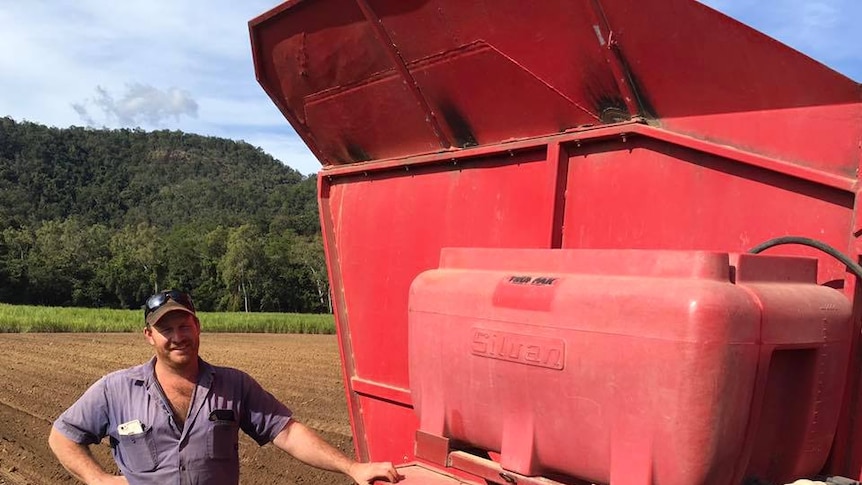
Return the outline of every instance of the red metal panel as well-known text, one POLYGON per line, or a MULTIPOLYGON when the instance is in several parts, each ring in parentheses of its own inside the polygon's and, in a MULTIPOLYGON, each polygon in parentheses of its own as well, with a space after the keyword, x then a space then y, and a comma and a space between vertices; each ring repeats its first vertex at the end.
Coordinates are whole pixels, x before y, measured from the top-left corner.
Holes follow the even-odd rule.
POLYGON ((795 108, 767 111, 754 111, 685 118, 667 118, 662 124, 668 129, 725 144, 745 147, 749 150, 840 175, 855 177, 855 167, 859 154, 859 147, 847 141, 862 139, 862 105, 847 104, 834 106, 795 108))
POLYGON ((414 431, 417 426, 417 418, 412 408, 394 404, 373 396, 359 395, 357 399, 363 414, 362 418, 365 422, 367 435, 361 438, 365 441, 370 459, 391 461, 397 464, 410 462, 415 460, 413 448, 414 438, 414 431))
POLYGON ((590 2, 573 2, 562 0, 535 2, 528 7, 519 1, 467 2, 455 0, 411 0, 397 3, 377 0, 369 2, 379 14, 387 32, 407 65, 412 67, 417 81, 430 104, 445 121, 453 109, 470 125, 479 144, 512 138, 557 132, 580 125, 600 123, 603 111, 608 108, 626 109, 593 26, 594 8, 590 2), (568 51, 564 61, 555 55, 563 46, 582 46, 568 51), (507 94, 513 89, 519 91, 517 97, 507 94), (415 35, 420 28, 425 34, 415 35))
MULTIPOLYGON (((569 248, 648 248, 720 250, 744 252, 760 242, 786 234, 806 234, 839 248, 846 247, 853 216, 853 197, 850 193, 807 182, 656 141, 630 137, 627 143, 611 143, 570 149, 569 181, 563 245, 569 248)), ((842 263, 826 258, 820 266, 820 282, 843 281, 845 273, 842 263)), ((823 256, 809 248, 785 247, 774 251, 793 255, 823 256)))
POLYGON ((555 211, 558 162, 545 162, 545 151, 529 150, 506 154, 505 162, 484 158, 460 160, 458 166, 418 167, 414 169, 342 176, 322 183, 321 200, 326 243, 330 250, 330 265, 336 264, 338 278, 333 282, 341 334, 348 372, 346 383, 361 382, 368 398, 358 399, 351 389, 347 397, 362 413, 353 412, 353 422, 363 424, 356 443, 359 449, 367 448, 370 457, 400 460, 402 456, 412 457, 413 426, 394 429, 384 410, 391 406, 396 414, 413 411, 397 409, 391 402, 402 398, 389 388, 409 388, 407 364, 407 292, 412 279, 423 271, 437 266, 441 247, 456 245, 477 245, 487 247, 550 247, 555 211), (364 406, 374 406, 380 412, 372 413, 364 406))
POLYGON ((757 264, 768 256, 741 256, 734 267, 751 280, 733 285, 727 254, 639 251, 447 250, 440 269, 422 274, 412 285, 410 300, 411 387, 422 431, 487 450, 500 451, 502 468, 524 475, 562 474, 603 483, 735 485, 752 474, 777 481, 813 474, 823 467, 836 426, 850 341, 850 303, 837 291, 816 285, 814 261, 781 259, 782 266, 797 266, 797 271, 770 272, 775 265, 757 264), (748 465, 752 447, 757 460, 748 465), (796 405, 785 402, 792 395, 796 405))
MULTIPOLYGON (((355 364, 353 358, 352 341, 347 316, 338 248, 334 243, 335 239, 335 233, 331 208, 325 204, 319 204, 320 220, 327 263, 327 269, 334 312, 334 317, 339 344, 339 352, 342 365, 342 377, 345 384, 345 392, 354 443, 356 458, 363 460, 368 460, 367 444, 366 440, 358 438, 366 436, 358 401, 352 392, 349 383, 355 374, 355 364)), ((319 201, 329 196, 329 185, 324 178, 317 178, 319 201)))
POLYGON ((437 0, 371 1, 325 0, 288 3, 289 7, 250 22, 258 78, 300 134, 327 165, 432 152, 451 146, 467 146, 559 132, 588 124, 616 122, 639 116, 660 121, 663 126, 699 137, 738 145, 759 153, 845 175, 853 175, 858 161, 856 141, 862 133, 862 93, 857 83, 755 31, 693 0, 615 0, 522 2, 518 0, 477 1, 437 0))
POLYGON ((549 247, 553 214, 555 165, 546 163, 542 151, 513 155, 511 165, 488 166, 479 161, 475 165, 463 164, 459 170, 424 170, 364 177, 360 176, 336 181, 330 188, 330 198, 321 202, 333 208, 333 221, 341 265, 342 281, 352 338, 356 375, 363 379, 408 388, 406 339, 407 289, 415 275, 438 264, 440 247, 457 245, 475 245, 485 247, 549 247))
POLYGON ((316 140, 318 136, 326 136, 325 132, 318 135, 308 128, 304 104, 307 96, 335 87, 357 83, 376 73, 395 68, 385 50, 376 41, 374 31, 364 20, 364 16, 353 0, 319 0, 314 3, 291 0, 249 22, 256 75, 269 96, 309 147, 320 159, 324 159, 324 153, 316 140), (333 46, 347 42, 353 47, 354 60, 332 54, 333 46))
POLYGON ((319 95, 309 96, 305 106, 308 128, 316 133, 315 140, 320 148, 333 162, 341 164, 402 155, 407 149, 428 152, 440 149, 440 143, 436 138, 432 129, 425 121, 425 116, 413 99, 413 95, 400 77, 388 73, 362 86, 336 90, 319 95), (397 118, 399 123, 392 125, 385 131, 378 128, 397 118), (332 131, 322 127, 339 126, 340 131, 332 131), (357 112, 365 112, 367 116, 359 117, 351 116, 357 112), (368 108, 373 103, 373 109, 368 108))
POLYGON ((857 141, 862 134, 862 91, 856 82, 756 31, 697 2, 686 0, 661 0, 647 5, 629 0, 601 0, 620 50, 653 116, 660 119, 666 128, 746 148, 753 151, 847 175, 854 175, 859 154, 857 141))
POLYGON ((588 108, 578 100, 569 99, 565 95, 483 40, 479 40, 455 51, 418 63, 410 68, 429 104, 440 119, 454 145, 460 147, 486 144, 511 138, 511 125, 514 119, 524 126, 518 136, 534 136, 559 132, 584 124, 599 122, 592 106, 588 108), (489 79, 497 80, 489 87, 489 79), (511 100, 500 104, 501 99, 511 100))

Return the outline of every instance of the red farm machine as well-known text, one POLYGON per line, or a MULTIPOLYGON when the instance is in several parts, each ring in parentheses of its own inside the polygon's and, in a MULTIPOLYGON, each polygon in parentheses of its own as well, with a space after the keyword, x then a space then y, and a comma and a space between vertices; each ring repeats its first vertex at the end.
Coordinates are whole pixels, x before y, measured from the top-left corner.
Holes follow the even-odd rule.
POLYGON ((780 484, 811 476, 856 483, 862 473, 862 348, 860 340, 862 225, 859 172, 862 155, 862 91, 856 82, 695 0, 291 0, 249 22, 257 77, 266 92, 320 161, 319 204, 356 453, 362 459, 395 461, 408 484, 524 484, 699 485, 780 484))

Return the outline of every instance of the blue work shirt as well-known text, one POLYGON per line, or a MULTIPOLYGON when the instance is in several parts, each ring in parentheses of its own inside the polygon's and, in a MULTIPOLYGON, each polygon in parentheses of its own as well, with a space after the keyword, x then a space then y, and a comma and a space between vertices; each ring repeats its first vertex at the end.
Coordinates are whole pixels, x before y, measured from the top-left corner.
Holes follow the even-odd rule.
POLYGON ((153 358, 149 363, 112 373, 98 380, 81 397, 54 422, 54 427, 65 436, 78 443, 88 445, 100 442, 105 436, 109 436, 114 459, 130 485, 147 484, 170 485, 236 485, 239 481, 238 431, 240 428, 260 445, 270 442, 288 423, 292 414, 290 410, 264 389, 249 375, 236 369, 214 366, 200 360, 198 382, 185 424, 182 429, 176 424, 169 404, 155 378, 153 358), (141 423, 140 432, 119 431, 119 425, 137 420, 141 423))

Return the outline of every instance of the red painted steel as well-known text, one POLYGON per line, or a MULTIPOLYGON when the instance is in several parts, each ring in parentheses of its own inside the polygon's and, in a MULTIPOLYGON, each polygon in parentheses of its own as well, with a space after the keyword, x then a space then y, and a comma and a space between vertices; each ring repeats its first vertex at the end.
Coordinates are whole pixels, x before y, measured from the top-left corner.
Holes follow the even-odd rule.
MULTIPOLYGON (((413 463, 419 419, 411 389, 407 324, 409 286, 421 272, 437 268, 443 248, 636 249, 742 253, 766 239, 792 234, 824 241, 858 261, 862 249, 858 174, 862 159, 862 91, 857 83, 751 29, 692 0, 548 0, 543 2, 434 0, 292 0, 249 22, 257 77, 266 92, 324 165, 319 175, 320 210, 355 443, 359 457, 413 463)), ((774 353, 771 370, 758 367, 752 396, 761 406, 719 406, 722 413, 757 415, 759 422, 745 424, 743 441, 742 450, 714 449, 714 457, 740 452, 738 472, 793 475, 822 466, 825 472, 862 478, 862 309, 855 279, 840 263, 809 247, 781 246, 768 253, 817 258, 817 283, 839 290, 852 303, 854 329, 848 342, 852 360, 848 368, 802 375, 818 385, 829 380, 829 403, 821 396, 795 402, 782 393, 804 381, 783 382, 782 376, 811 369, 812 354, 804 349, 775 351, 767 341, 751 359, 760 363, 774 353), (830 447, 826 427, 838 429, 830 447), (832 448, 825 468, 820 463, 827 448, 832 448)), ((647 468, 641 436, 614 451, 643 459, 618 472, 633 480, 647 468)), ((679 365, 669 354, 656 353, 631 372, 654 372, 653 367, 679 365)), ((482 483, 475 468, 453 474, 482 483)), ((702 375, 727 375, 728 367, 705 368, 702 375)), ((693 471, 709 462, 701 456, 685 463, 693 471)), ((668 331, 657 318, 643 332, 668 331)), ((691 376, 691 390, 704 385, 699 375, 691 376)), ((443 457, 431 440, 421 446, 443 457)), ((614 426, 643 426, 624 419, 614 426)), ((498 366, 527 367, 522 363, 502 362, 498 366)), ((651 443, 652 453, 662 452, 662 444, 651 443)), ((543 314, 537 299, 531 315, 543 314)), ((537 334, 555 333, 537 324, 537 334)), ((668 352, 685 351, 680 342, 668 352)), ((596 306, 607 298, 596 294, 596 306)))

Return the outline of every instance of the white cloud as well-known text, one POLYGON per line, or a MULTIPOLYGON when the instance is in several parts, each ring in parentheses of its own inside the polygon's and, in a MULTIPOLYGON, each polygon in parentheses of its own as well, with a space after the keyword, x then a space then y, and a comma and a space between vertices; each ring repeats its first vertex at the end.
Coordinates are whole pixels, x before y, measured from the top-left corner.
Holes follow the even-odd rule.
POLYGON ((96 96, 80 103, 74 103, 73 108, 81 117, 84 122, 91 126, 139 126, 153 128, 160 127, 165 120, 173 119, 179 121, 182 115, 197 118, 198 105, 188 91, 172 87, 163 91, 152 86, 136 83, 127 86, 125 94, 119 99, 115 99, 108 91, 100 86, 96 86, 96 96), (96 123, 87 106, 93 105, 100 109, 105 117, 103 123, 96 123))

